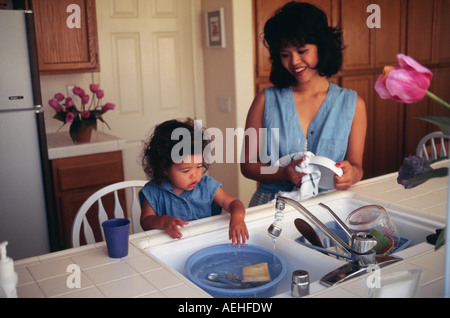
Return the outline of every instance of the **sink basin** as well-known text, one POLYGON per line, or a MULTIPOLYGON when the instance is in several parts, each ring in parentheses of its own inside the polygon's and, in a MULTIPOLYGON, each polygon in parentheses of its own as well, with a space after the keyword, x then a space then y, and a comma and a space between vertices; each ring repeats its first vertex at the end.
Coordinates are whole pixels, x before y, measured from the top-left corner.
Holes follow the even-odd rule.
MULTIPOLYGON (((273 221, 272 217, 248 223, 247 226, 250 234, 250 238, 247 244, 261 247, 272 251, 286 263, 286 275, 279 283, 276 290, 275 295, 286 294, 290 295, 291 277, 293 271, 300 269, 307 270, 310 275, 310 281, 318 281, 322 276, 346 263, 341 260, 333 259, 324 254, 311 249, 300 244, 291 239, 283 237, 277 238, 276 242, 267 235, 267 227, 273 221)), ((156 257, 160 260, 186 277, 185 268, 185 263, 191 255, 206 247, 222 244, 229 244, 228 235, 228 229, 223 229, 217 231, 148 248, 145 251, 156 257)))
MULTIPOLYGON (((430 234, 434 234, 436 229, 443 228, 446 224, 434 220, 428 219, 426 215, 420 216, 418 215, 422 212, 416 212, 412 213, 406 209, 395 209, 378 202, 378 204, 384 207, 389 214, 393 222, 397 228, 401 237, 408 239, 408 247, 395 254, 401 257, 406 258, 413 256, 403 252, 419 245, 424 246, 424 248, 433 249, 432 245, 426 243, 426 236, 430 234)), ((350 213, 356 209, 365 205, 373 204, 373 202, 356 197, 350 197, 327 202, 323 201, 325 203, 344 221, 350 213)), ((312 212, 324 223, 333 223, 334 220, 331 217, 322 207, 315 205, 307 208, 312 212)), ((298 237, 294 230, 291 230, 295 233, 286 234, 293 238, 298 237)))
MULTIPOLYGON (((283 229, 280 237, 275 240, 270 237, 267 233, 268 226, 273 223, 274 219, 273 215, 269 216, 265 213, 261 213, 262 217, 247 222, 250 238, 248 244, 271 250, 286 262, 286 275, 278 284, 275 297, 291 297, 290 293, 292 272, 296 270, 304 270, 308 271, 311 284, 310 288, 311 294, 327 287, 320 285, 319 281, 323 276, 345 264, 345 260, 332 257, 310 248, 296 241, 301 236, 294 224, 295 218, 305 218, 293 208, 286 206, 283 222, 283 229)), ((189 257, 196 252, 207 247, 219 244, 228 244, 228 228, 203 233, 177 241, 173 241, 145 249, 145 251, 186 277, 184 266, 189 257)), ((410 214, 408 210, 393 209, 377 201, 376 203, 385 207, 401 235, 409 240, 409 246, 392 255, 406 259, 435 248, 426 242, 426 236, 435 233, 436 229, 445 227, 443 223, 429 219, 416 211, 410 214)), ((334 220, 318 203, 322 202, 328 205, 341 219, 345 220, 348 214, 357 208, 370 204, 375 204, 370 199, 347 192, 347 195, 333 196, 322 196, 309 201, 303 205, 325 224, 334 220)), ((275 214, 274 206, 267 205, 270 210, 275 214)), ((211 217, 210 222, 214 222, 217 218, 211 217)), ((188 226, 196 226, 194 221, 188 226)))

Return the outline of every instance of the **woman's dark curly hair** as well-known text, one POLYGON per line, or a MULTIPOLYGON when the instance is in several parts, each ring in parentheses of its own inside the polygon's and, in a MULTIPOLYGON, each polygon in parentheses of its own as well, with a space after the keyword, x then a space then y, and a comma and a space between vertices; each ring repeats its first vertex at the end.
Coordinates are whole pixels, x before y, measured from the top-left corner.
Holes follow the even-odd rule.
POLYGON ((315 44, 318 48, 319 62, 316 68, 321 76, 331 77, 337 73, 342 65, 343 55, 342 32, 340 28, 334 28, 329 26, 326 14, 318 8, 308 3, 300 2, 289 2, 281 8, 277 10, 273 16, 266 22, 264 29, 264 36, 265 44, 269 49, 272 66, 270 77, 270 81, 276 86, 281 87, 287 87, 296 84, 296 78, 286 70, 281 63, 280 50, 287 45, 290 44, 301 47, 307 44, 315 44))
MULTIPOLYGON (((142 167, 148 178, 160 185, 166 177, 166 172, 174 163, 172 156, 172 148, 182 141, 184 142, 185 135, 175 133, 172 137, 172 133, 178 128, 186 129, 189 133, 190 139, 190 154, 198 154, 201 149, 201 154, 203 154, 203 150, 210 141, 208 140, 203 140, 204 129, 200 127, 197 127, 192 119, 188 119, 184 122, 177 120, 170 120, 162 123, 156 126, 148 142, 144 142, 142 157, 142 167), (201 141, 201 147, 195 146, 197 141, 201 141), (195 138, 195 133, 200 134, 201 137, 195 138)), ((205 170, 209 167, 208 166, 204 159, 202 163, 205 170)), ((180 148, 180 152, 179 155, 182 157, 187 154, 180 153, 184 148, 180 148)))

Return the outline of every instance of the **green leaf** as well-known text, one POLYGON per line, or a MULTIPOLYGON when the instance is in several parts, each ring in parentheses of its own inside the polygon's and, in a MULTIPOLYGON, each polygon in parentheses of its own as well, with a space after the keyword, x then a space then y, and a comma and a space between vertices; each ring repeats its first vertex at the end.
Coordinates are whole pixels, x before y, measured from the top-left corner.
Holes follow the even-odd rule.
POLYGON ((444 228, 440 233, 436 241, 435 246, 435 250, 439 249, 439 248, 445 244, 445 236, 446 228, 444 228))
POLYGON ((82 119, 81 122, 81 130, 84 131, 90 126, 94 126, 94 129, 97 130, 97 122, 95 117, 92 116, 86 119, 82 119))
POLYGON ((449 158, 449 156, 442 156, 444 157, 440 157, 427 163, 422 166, 424 168, 428 167, 436 163, 441 161, 448 160, 449 158))
POLYGON ((417 118, 426 121, 430 123, 438 126, 442 132, 446 135, 450 135, 450 117, 436 116, 423 116, 417 118))
POLYGON ((107 122, 105 121, 104 120, 100 115, 98 118, 98 119, 105 124, 106 124, 106 126, 110 129, 111 129, 107 122))
POLYGON ((59 120, 63 122, 65 122, 66 117, 66 113, 62 111, 57 113, 52 117, 55 119, 59 120))
POLYGON ((71 137, 73 142, 75 142, 77 133, 81 125, 81 123, 77 116, 75 118, 71 125, 70 126, 69 133, 71 137))
POLYGON ((448 175, 448 168, 444 167, 446 168, 442 168, 436 169, 423 173, 416 177, 411 179, 406 182, 405 186, 412 184, 419 181, 428 180, 432 178, 440 177, 444 177, 448 175))

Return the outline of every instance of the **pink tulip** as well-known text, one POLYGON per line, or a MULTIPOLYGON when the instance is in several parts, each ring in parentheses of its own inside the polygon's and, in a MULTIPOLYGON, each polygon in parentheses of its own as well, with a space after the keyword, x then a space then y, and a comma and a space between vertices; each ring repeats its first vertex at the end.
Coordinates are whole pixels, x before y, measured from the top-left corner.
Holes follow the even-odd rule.
POLYGON ((102 108, 103 111, 114 110, 115 106, 115 104, 111 103, 106 103, 102 108))
POLYGON ((421 65, 412 58, 403 54, 398 54, 397 57, 399 63, 399 67, 387 66, 384 69, 382 75, 380 75, 375 85, 375 89, 382 99, 389 99, 390 98, 401 103, 414 103, 423 99, 430 85, 433 74, 431 71, 421 65))
POLYGON ((70 108, 70 106, 71 108, 74 104, 72 100, 72 98, 69 97, 65 99, 65 106, 70 108))
POLYGON ((90 112, 87 110, 81 112, 81 116, 82 118, 86 118, 86 119, 90 117, 90 112))
POLYGON ((94 93, 98 91, 99 87, 99 84, 90 84, 90 87, 89 85, 91 92, 92 92, 94 93))
POLYGON ((85 96, 86 95, 84 90, 81 88, 75 85, 73 89, 73 93, 78 96, 81 97, 85 96))
POLYGON ((69 124, 71 124, 72 123, 74 118, 74 114, 72 112, 68 112, 66 116, 65 122, 69 124))
POLYGON ((54 97, 58 102, 62 102, 60 101, 64 100, 64 95, 62 93, 58 93, 54 95, 54 97))
POLYGON ((82 95, 84 96, 80 96, 82 101, 82 104, 86 105, 89 101, 89 97, 90 99, 89 95, 82 95))
POLYGON ((98 90, 96 93, 97 98, 100 99, 104 97, 104 91, 102 90, 98 90))
POLYGON ((63 111, 63 107, 56 101, 57 100, 51 99, 48 103, 57 113, 63 111))
POLYGON ((80 93, 81 88, 75 85, 74 84, 73 90, 72 90, 75 95, 79 96, 79 91, 80 93))

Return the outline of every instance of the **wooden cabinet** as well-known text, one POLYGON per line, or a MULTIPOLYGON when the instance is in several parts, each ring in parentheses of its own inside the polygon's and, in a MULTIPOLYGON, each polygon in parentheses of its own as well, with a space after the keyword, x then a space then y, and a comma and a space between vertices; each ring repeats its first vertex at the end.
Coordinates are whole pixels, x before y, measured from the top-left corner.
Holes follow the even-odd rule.
MULTIPOLYGON (((60 249, 71 247, 71 233, 73 221, 78 210, 87 198, 99 189, 116 182, 124 181, 122 153, 121 151, 112 152, 52 160, 52 166, 54 187, 60 237, 60 249)), ((113 195, 104 201, 104 207, 110 217, 113 217, 113 208, 113 195)), ((91 225, 98 224, 98 219, 96 213, 89 211, 88 216, 91 225)), ((97 240, 101 240, 100 226, 93 227, 94 233, 97 240)), ((119 194, 122 204, 125 200, 124 193, 119 194)), ((96 204, 91 210, 96 211, 96 204)))
POLYGON ((98 45, 95 0, 28 0, 30 7, 34 12, 38 51, 39 70, 41 75, 74 72, 88 72, 99 71, 98 45))
MULTIPOLYGON (((382 100, 373 88, 385 65, 398 66, 396 55, 401 52, 409 55, 435 73, 430 90, 445 100, 450 100, 450 91, 447 86, 450 81, 450 21, 450 0, 435 0, 431 1, 413 0, 347 0, 343 1, 329 0, 315 0, 310 2, 320 7, 327 13, 331 26, 342 26, 345 46, 343 64, 340 72, 330 80, 343 87, 355 90, 365 100, 368 114, 368 125, 364 161, 365 178, 373 177, 398 170, 404 157, 415 154, 417 144, 423 136, 430 132, 438 130, 436 126, 423 122, 415 117, 427 115, 439 115, 450 116, 450 111, 445 109, 440 105, 426 98, 418 103, 410 104, 399 104, 391 100, 382 100), (381 12, 381 28, 369 28, 366 23, 368 17, 367 8, 371 3, 379 5, 381 12)), ((261 91, 264 87, 269 86, 270 62, 267 51, 262 42, 262 34, 265 21, 272 15, 275 10, 290 0, 254 0, 255 20, 255 40, 256 68, 255 75, 256 91, 261 91)))

